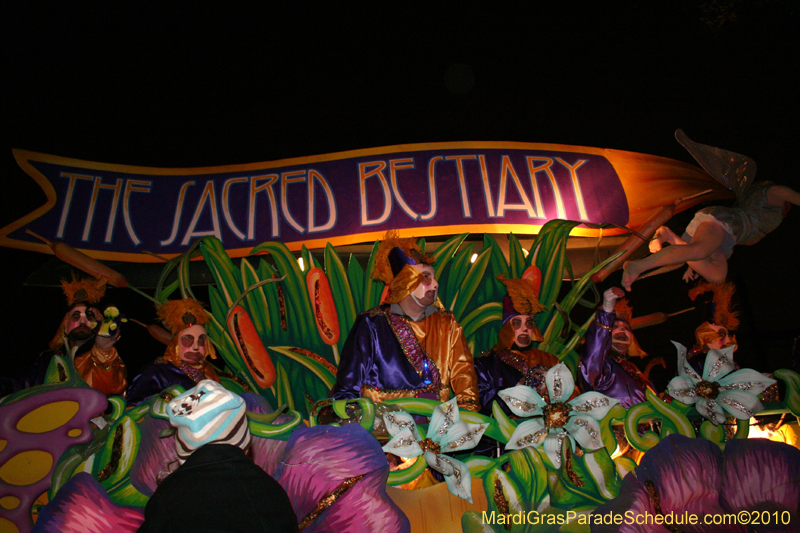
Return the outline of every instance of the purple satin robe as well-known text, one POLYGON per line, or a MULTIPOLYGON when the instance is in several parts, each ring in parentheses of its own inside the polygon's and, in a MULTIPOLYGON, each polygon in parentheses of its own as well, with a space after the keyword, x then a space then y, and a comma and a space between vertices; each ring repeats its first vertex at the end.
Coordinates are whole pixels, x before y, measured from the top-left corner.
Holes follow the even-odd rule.
POLYGON ((586 342, 580 360, 581 385, 584 390, 592 390, 619 400, 621 405, 626 408, 645 401, 645 389, 617 362, 610 357, 612 332, 608 329, 598 326, 596 322, 612 328, 616 317, 615 313, 608 313, 599 308, 596 313, 596 321, 591 324, 585 336, 586 342))

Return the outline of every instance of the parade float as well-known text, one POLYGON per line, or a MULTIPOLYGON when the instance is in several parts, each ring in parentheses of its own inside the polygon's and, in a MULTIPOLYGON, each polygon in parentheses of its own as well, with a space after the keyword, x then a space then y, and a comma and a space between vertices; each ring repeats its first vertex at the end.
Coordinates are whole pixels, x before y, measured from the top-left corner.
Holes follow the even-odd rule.
MULTIPOLYGON (((380 304, 385 284, 371 278, 378 242, 387 230, 419 238, 418 247, 433 257, 443 305, 457 318, 473 354, 487 350, 498 336, 504 288, 496 276, 530 279, 545 310, 535 316, 543 337, 538 348, 558 356, 563 378, 577 376, 579 343, 594 317, 573 323, 574 310, 599 305, 598 284, 674 213, 706 200, 730 195, 699 168, 659 157, 583 147, 513 143, 449 143, 393 147, 267 163, 214 168, 162 169, 103 164, 19 151, 14 156, 47 193, 47 205, 0 231, 0 244, 48 253, 117 287, 127 287, 158 304, 170 299, 195 297, 190 281, 193 269, 208 268, 214 280, 208 288, 209 335, 223 364, 222 384, 247 398, 254 461, 286 487, 304 531, 652 531, 664 526, 636 523, 635 517, 743 513, 781 532, 798 525, 798 449, 764 441, 748 441, 748 409, 725 409, 739 421, 729 436, 707 404, 724 394, 756 411, 800 413, 800 375, 785 369, 773 373, 786 386, 782 400, 763 405, 748 387, 755 373, 734 371, 726 351, 711 351, 702 376, 683 369, 669 397, 647 393, 647 401, 626 409, 614 402, 590 412, 560 390, 551 389, 545 398, 532 391, 505 391, 508 404, 529 406, 510 417, 495 403, 491 418, 432 400, 411 397, 376 405, 366 398, 331 402, 333 424, 321 425, 317 417, 334 384, 341 350, 356 316, 380 304), (162 263, 160 278, 153 292, 134 287, 99 260, 162 263), (473 429, 506 446, 499 458, 476 454, 452 444, 458 439, 440 422, 445 411, 462 432, 473 429), (620 236, 605 258, 574 272, 569 255, 571 240, 620 236), (437 455, 453 467, 442 483, 416 490, 400 489, 422 475, 437 455), (381 448, 401 436, 407 444, 404 468, 390 468, 381 448), (639 460, 620 454, 614 428, 621 428, 639 460), (567 415, 563 424, 550 424, 545 418, 556 403, 567 415), (392 425, 392 419, 431 417, 428 423, 392 425), (341 251, 358 244, 368 251, 348 255, 341 251), (633 524, 614 524, 614 517, 634 516, 633 524), (421 449, 422 440, 434 441, 436 453, 421 449), (460 479, 460 491, 449 480, 454 474, 460 479)), ((162 466, 175 448, 161 433, 168 427, 165 403, 183 390, 177 386, 130 408, 123 397, 106 398, 81 380, 69 358, 54 357, 44 383, 0 399, 0 531, 135 531, 162 466)))

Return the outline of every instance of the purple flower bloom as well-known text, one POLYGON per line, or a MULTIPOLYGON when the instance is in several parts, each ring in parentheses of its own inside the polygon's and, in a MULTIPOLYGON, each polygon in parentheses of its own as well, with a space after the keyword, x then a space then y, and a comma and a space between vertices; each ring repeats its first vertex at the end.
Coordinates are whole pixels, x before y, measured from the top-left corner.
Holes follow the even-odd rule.
POLYGON ((667 533, 671 529, 654 523, 656 515, 672 518, 672 526, 683 532, 739 532, 758 531, 800 531, 798 504, 800 500, 800 450, 787 445, 762 439, 732 440, 726 446, 724 453, 712 442, 702 439, 694 439, 675 434, 667 437, 645 455, 640 465, 623 479, 619 497, 595 509, 593 515, 623 516, 621 524, 592 525, 591 532, 616 532, 667 533), (697 524, 691 524, 691 516, 696 516, 697 524), (744 516, 752 525, 743 525, 744 516), (725 516, 728 520, 724 525, 719 523, 725 516), (738 515, 738 521, 731 522, 733 515, 738 515))

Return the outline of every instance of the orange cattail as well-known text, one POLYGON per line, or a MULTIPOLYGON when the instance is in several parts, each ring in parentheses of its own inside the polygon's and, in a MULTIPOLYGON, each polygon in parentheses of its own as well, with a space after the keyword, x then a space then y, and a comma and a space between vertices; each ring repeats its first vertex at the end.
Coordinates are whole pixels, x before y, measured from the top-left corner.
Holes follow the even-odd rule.
POLYGON ((227 323, 229 331, 243 359, 259 387, 266 389, 272 386, 276 377, 276 371, 267 351, 247 311, 241 306, 237 305, 229 315, 227 323))
POLYGON ((338 317, 329 283, 328 279, 322 269, 318 268, 311 268, 306 276, 307 286, 313 309, 319 334, 322 340, 329 345, 334 345, 339 341, 340 335, 338 317))
POLYGON ((171 333, 164 328, 155 324, 150 324, 148 325, 134 319, 129 319, 133 322, 141 326, 146 328, 149 334, 156 340, 166 345, 168 345, 172 339, 171 333))
POLYGON ((87 273, 97 278, 105 279, 111 286, 122 288, 129 286, 123 275, 94 259, 80 252, 67 244, 59 242, 57 243, 52 242, 40 236, 29 230, 26 230, 27 233, 42 241, 52 249, 55 256, 66 263, 87 273))

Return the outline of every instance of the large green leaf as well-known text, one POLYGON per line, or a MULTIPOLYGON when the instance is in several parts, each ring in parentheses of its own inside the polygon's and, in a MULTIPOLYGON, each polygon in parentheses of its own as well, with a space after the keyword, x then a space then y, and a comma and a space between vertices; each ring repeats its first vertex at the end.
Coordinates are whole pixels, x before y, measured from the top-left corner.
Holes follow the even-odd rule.
POLYGON ((349 281, 344 267, 340 259, 333 246, 328 243, 325 249, 325 271, 330 285, 339 323, 340 333, 338 345, 340 351, 343 347, 348 333, 354 324, 356 314, 355 305, 349 281))
POLYGON ((486 248, 478 257, 472 265, 462 283, 452 303, 451 309, 457 320, 461 319, 467 306, 482 280, 490 261, 492 251, 491 248, 486 248))

